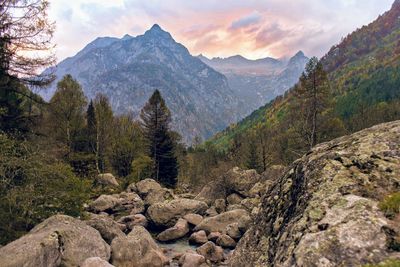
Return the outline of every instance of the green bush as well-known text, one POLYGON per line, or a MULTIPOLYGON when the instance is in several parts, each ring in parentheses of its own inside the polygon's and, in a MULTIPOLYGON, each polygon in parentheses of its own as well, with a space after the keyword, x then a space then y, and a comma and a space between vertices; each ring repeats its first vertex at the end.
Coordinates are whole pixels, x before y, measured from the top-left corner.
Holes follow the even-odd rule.
POLYGON ((386 197, 379 203, 379 207, 385 214, 388 218, 392 218, 396 216, 396 215, 400 213, 400 192, 396 192, 386 197))
POLYGON ((75 176, 70 166, 50 158, 43 153, 39 149, 28 142, 18 142, 0 133, 0 244, 4 244, 17 238, 45 219, 55 214, 59 213, 74 216, 81 216, 83 204, 88 199, 90 191, 90 182, 75 176))

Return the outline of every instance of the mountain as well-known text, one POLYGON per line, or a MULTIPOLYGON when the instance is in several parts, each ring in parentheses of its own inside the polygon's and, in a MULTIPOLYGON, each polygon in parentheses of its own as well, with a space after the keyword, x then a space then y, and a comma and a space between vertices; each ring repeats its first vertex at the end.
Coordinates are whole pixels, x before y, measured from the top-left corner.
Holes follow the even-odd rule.
MULTIPOLYGON (((338 44, 332 47, 326 55, 321 58, 324 67, 328 74, 334 97, 334 111, 345 124, 348 130, 355 131, 386 120, 399 118, 400 114, 385 115, 377 121, 370 119, 368 114, 374 114, 377 110, 383 114, 388 111, 396 114, 395 108, 400 99, 400 1, 396 0, 391 9, 379 17, 373 22, 351 33, 338 44), (363 127, 356 126, 354 122, 361 123, 363 127)), ((271 125, 284 120, 288 105, 295 96, 290 90, 284 96, 280 96, 255 111, 233 127, 228 128, 214 136, 212 142, 224 148, 229 144, 234 136, 245 133, 259 125, 271 125)), ((297 55, 296 57, 302 57, 302 55, 297 55)))
POLYGON ((268 57, 262 59, 250 60, 238 55, 226 58, 216 58, 208 59, 202 55, 198 56, 202 61, 227 77, 229 85, 236 95, 237 95, 254 110, 263 105, 277 96, 282 94, 297 82, 305 66, 309 59, 300 51, 287 61, 268 57))
POLYGON ((57 82, 66 74, 71 74, 82 85, 85 95, 89 98, 94 98, 98 92, 107 95, 115 112, 119 114, 131 112, 136 116, 155 89, 159 89, 173 115, 173 128, 181 134, 185 142, 190 143, 195 136, 208 137, 244 116, 250 111, 229 87, 226 77, 207 65, 197 58, 190 55, 189 51, 182 45, 176 42, 169 33, 164 31, 159 25, 155 25, 142 35, 135 37, 127 35, 120 39, 108 37, 98 38, 89 44, 77 54, 60 62, 55 69, 57 79, 43 95, 45 99, 49 100, 55 91, 57 82))

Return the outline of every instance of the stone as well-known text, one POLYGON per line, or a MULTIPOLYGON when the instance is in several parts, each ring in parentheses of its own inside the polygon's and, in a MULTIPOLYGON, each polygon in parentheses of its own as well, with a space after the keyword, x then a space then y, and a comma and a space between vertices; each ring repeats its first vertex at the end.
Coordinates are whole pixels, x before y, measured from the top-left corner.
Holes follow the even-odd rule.
POLYGON ((205 185, 199 193, 195 198, 197 200, 202 201, 208 204, 208 205, 212 205, 216 199, 223 198, 225 198, 225 186, 222 180, 218 178, 218 180, 210 182, 209 184, 205 185))
POLYGON ((98 257, 92 257, 85 260, 80 267, 114 267, 116 266, 112 265, 108 262, 98 257))
POLYGON ((217 239, 216 244, 224 248, 234 248, 236 245, 236 243, 234 239, 229 236, 225 234, 223 234, 217 239))
POLYGON ((196 251, 199 254, 205 257, 205 259, 210 261, 214 263, 218 263, 224 260, 225 258, 223 248, 219 246, 217 246, 212 242, 210 241, 197 248, 196 251))
POLYGON ((232 223, 228 225, 227 225, 225 233, 232 238, 237 240, 241 238, 242 234, 239 228, 239 223, 235 222, 237 223, 232 223))
POLYGON ((71 267, 80 266, 87 258, 94 257, 98 257, 106 261, 110 259, 110 247, 102 238, 98 231, 79 220, 65 215, 56 215, 47 219, 33 228, 29 233, 18 239, 8 244, 0 249, 1 267, 33 267, 44 266, 49 267, 62 266, 71 267))
POLYGON ((167 229, 162 232, 157 236, 157 240, 164 242, 169 241, 175 240, 181 238, 185 236, 189 233, 189 225, 187 221, 181 218, 177 222, 173 227, 167 229))
POLYGON ((208 233, 215 232, 219 232, 223 233, 226 231, 226 227, 230 224, 232 223, 239 222, 243 216, 248 216, 248 212, 247 211, 242 209, 237 209, 239 210, 234 210, 222 213, 218 215, 213 217, 205 218, 200 224, 195 227, 195 231, 204 230, 208 233))
POLYGON ((211 232, 208 236, 208 240, 214 242, 214 244, 217 240, 222 234, 219 232, 211 232))
POLYGON ((158 227, 172 227, 176 223, 178 219, 188 214, 193 213, 202 215, 208 208, 207 204, 201 201, 190 199, 175 199, 170 201, 161 203, 156 203, 150 206, 147 211, 147 217, 158 227))
POLYGON ((374 265, 397 255, 389 247, 392 236, 385 229, 391 225, 391 221, 379 210, 378 204, 381 199, 391 193, 398 191, 400 167, 400 121, 377 125, 371 128, 318 145, 287 168, 283 175, 275 179, 274 183, 262 197, 260 209, 258 215, 236 247, 230 262, 233 267, 248 266, 361 266, 370 264, 374 265))
POLYGON ((170 192, 166 189, 161 187, 159 183, 152 179, 145 179, 135 184, 137 185, 136 186, 137 192, 144 201, 145 205, 148 206, 152 205, 156 203, 162 202, 168 199, 173 197, 170 192))
POLYGON ((214 203, 215 208, 218 213, 221 213, 226 211, 226 203, 225 199, 216 199, 214 203))
POLYGON ((103 212, 107 212, 107 213, 114 209, 114 208, 120 204, 120 200, 116 196, 110 195, 100 195, 98 198, 89 204, 89 210, 93 211, 97 213, 103 212))
POLYGON ((243 199, 241 196, 235 193, 232 194, 231 194, 227 197, 227 201, 229 205, 235 205, 240 204, 243 199))
POLYGON ((225 173, 223 179, 226 183, 227 188, 232 192, 230 193, 236 193, 242 195, 240 196, 250 197, 250 193, 249 192, 252 187, 258 182, 260 182, 262 178, 261 177, 255 170, 241 170, 240 168, 236 167, 225 173))
POLYGON ((217 213, 219 212, 217 212, 215 207, 213 206, 210 207, 210 208, 206 210, 205 215, 208 217, 213 217, 219 214, 217 213))
POLYGON ((113 174, 109 173, 103 173, 105 174, 101 174, 97 175, 96 180, 97 184, 99 184, 107 186, 114 186, 116 187, 120 185, 116 179, 113 174))
POLYGON ((202 230, 197 232, 192 233, 192 234, 189 239, 189 243, 192 244, 203 244, 208 242, 208 240, 207 235, 205 231, 202 230))
POLYGON ((203 216, 199 215, 200 214, 196 214, 190 213, 192 214, 187 214, 182 218, 184 219, 191 225, 197 226, 203 219, 203 216))
POLYGON ((228 205, 226 210, 229 211, 240 209, 245 209, 245 207, 240 204, 235 204, 231 205, 228 205))
POLYGON ((97 230, 105 241, 109 244, 111 244, 112 240, 116 237, 121 236, 125 236, 125 235, 122 231, 120 225, 112 219, 110 217, 102 215, 92 215, 90 219, 86 221, 86 224, 92 227, 97 230))
POLYGON ((134 215, 130 215, 121 217, 118 221, 120 223, 125 225, 126 227, 126 229, 131 230, 136 226, 142 226, 146 228, 148 225, 148 221, 146 217, 144 215, 140 214, 136 214, 134 215))
POLYGON ((206 261, 204 256, 194 253, 186 252, 180 257, 179 261, 179 265, 182 267, 199 267, 203 265, 206 261))
POLYGON ((144 212, 145 208, 145 206, 144 202, 140 197, 138 194, 131 192, 132 193, 125 192, 123 192, 119 194, 119 200, 120 198, 119 206, 121 206, 120 210, 129 211, 130 211, 130 214, 136 214, 144 212))
POLYGON ((126 189, 127 192, 130 192, 137 193, 137 190, 136 183, 131 183, 131 185, 130 183, 126 189))
POLYGON ((112 251, 112 256, 111 263, 116 266, 131 267, 143 266, 152 267, 161 267, 169 264, 169 260, 164 254, 153 239, 150 234, 144 227, 140 226, 135 226, 131 232, 125 237, 118 237, 113 240, 111 245, 112 251))

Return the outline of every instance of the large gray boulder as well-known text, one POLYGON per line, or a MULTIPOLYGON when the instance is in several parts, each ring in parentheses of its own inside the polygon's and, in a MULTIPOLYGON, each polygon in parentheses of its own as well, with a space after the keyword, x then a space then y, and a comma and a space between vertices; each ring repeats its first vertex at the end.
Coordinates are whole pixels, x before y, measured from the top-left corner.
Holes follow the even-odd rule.
POLYGON ((223 178, 227 186, 228 192, 232 193, 236 193, 246 197, 250 197, 250 190, 254 185, 255 184, 261 180, 261 176, 254 170, 241 170, 240 168, 236 167, 226 173, 223 178))
POLYGON ((101 174, 97 175, 96 180, 97 183, 102 185, 109 186, 119 186, 119 184, 117 180, 116 179, 113 174, 109 173, 103 173, 105 174, 101 174))
POLYGON ((248 212, 246 210, 242 209, 236 209, 238 210, 234 210, 222 213, 216 216, 212 217, 206 218, 199 224, 195 227, 195 231, 203 230, 207 232, 208 233, 214 232, 218 232, 225 233, 226 231, 227 226, 233 223, 239 223, 242 219, 242 217, 246 217, 248 216, 248 212))
POLYGON ((116 237, 121 236, 125 236, 121 229, 121 225, 116 222, 111 218, 105 215, 97 215, 93 214, 90 219, 86 221, 86 224, 90 226, 99 231, 99 232, 104 240, 109 244, 111 244, 112 240, 116 237))
POLYGON ((141 266, 150 267, 161 267, 170 263, 168 259, 153 239, 148 231, 144 227, 140 226, 135 226, 131 232, 125 237, 118 237, 114 239, 111 245, 112 251, 112 256, 111 263, 117 267, 137 267, 141 266))
POLYGON ((97 213, 104 212, 109 212, 115 208, 119 205, 120 205, 121 201, 118 196, 114 195, 100 195, 100 196, 89 204, 89 210, 97 213))
POLYGON ((369 264, 376 264, 392 257, 398 257, 398 253, 391 248, 395 231, 393 222, 379 210, 378 204, 386 195, 399 190, 400 178, 400 121, 380 125, 318 145, 294 163, 288 169, 268 190, 261 200, 261 209, 250 228, 240 240, 231 259, 231 263, 233 267, 250 266, 362 266, 369 264))
POLYGON ((213 242, 209 241, 196 249, 196 252, 201 255, 205 257, 208 260, 214 263, 218 263, 222 262, 225 258, 224 251, 222 247, 218 246, 216 246, 213 242))
POLYGON ((208 207, 206 203, 201 201, 191 199, 187 199, 181 198, 182 199, 177 199, 160 203, 156 203, 150 206, 147 211, 147 216, 156 226, 161 227, 172 227, 176 223, 178 219, 188 214, 193 213, 202 215, 206 211, 208 207))
POLYGON ((98 257, 104 260, 108 261, 110 257, 110 247, 102 238, 99 232, 85 223, 77 219, 63 215, 57 215, 49 218, 32 229, 29 233, 5 246, 0 249, 0 267, 54 267, 58 266, 77 267, 81 265, 87 258, 94 257, 98 257))
POLYGON ((157 240, 164 242, 169 241, 175 240, 183 237, 189 233, 189 225, 187 221, 183 219, 179 219, 176 224, 172 227, 167 229, 162 232, 157 236, 157 240))
POLYGON ((138 182, 135 186, 136 186, 136 190, 139 195, 143 199, 146 206, 149 206, 156 203, 161 202, 168 199, 173 199, 174 197, 173 193, 169 190, 165 188, 162 187, 159 183, 152 179, 148 178, 138 182))
POLYGON ((190 252, 186 252, 180 257, 179 261, 179 265, 182 267, 195 267, 208 266, 206 263, 205 257, 196 253, 190 252))

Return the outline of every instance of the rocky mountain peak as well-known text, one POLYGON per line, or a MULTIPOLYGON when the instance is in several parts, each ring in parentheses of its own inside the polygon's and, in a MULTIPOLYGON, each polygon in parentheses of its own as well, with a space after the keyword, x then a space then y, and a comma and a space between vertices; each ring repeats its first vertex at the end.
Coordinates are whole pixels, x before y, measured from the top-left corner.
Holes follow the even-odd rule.
POLYGON ((144 35, 145 37, 156 38, 169 39, 173 39, 170 33, 167 32, 162 29, 158 24, 154 24, 150 29, 146 31, 144 35))

